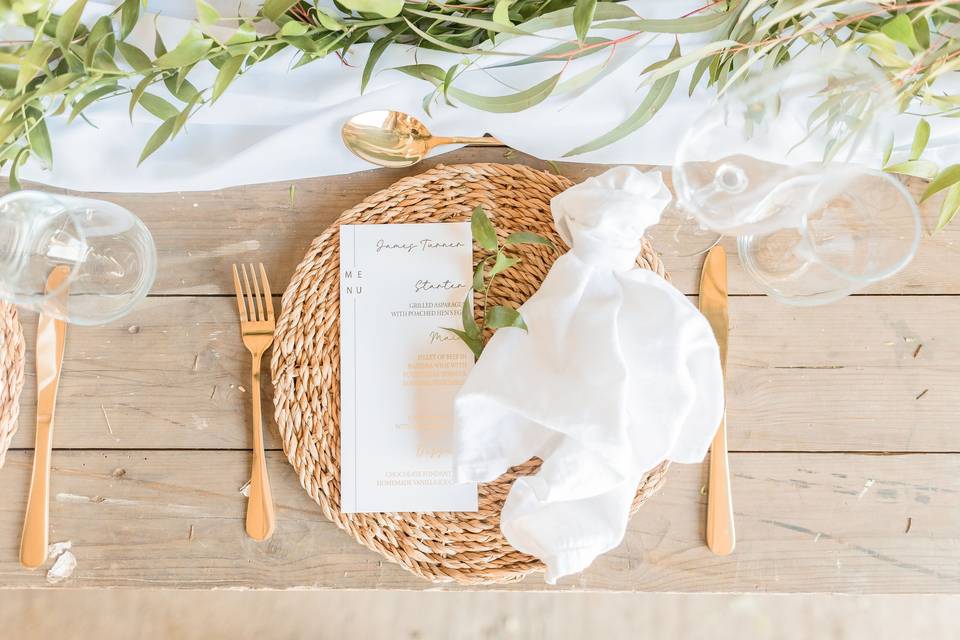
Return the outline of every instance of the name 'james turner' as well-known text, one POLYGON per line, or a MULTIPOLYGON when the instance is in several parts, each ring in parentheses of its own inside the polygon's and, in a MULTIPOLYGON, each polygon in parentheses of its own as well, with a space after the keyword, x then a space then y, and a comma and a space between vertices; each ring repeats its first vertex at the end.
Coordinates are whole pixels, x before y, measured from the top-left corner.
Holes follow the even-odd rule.
POLYGON ((451 249, 460 248, 465 246, 464 242, 459 241, 449 242, 438 241, 427 238, 425 238, 418 241, 405 243, 392 243, 386 242, 382 239, 378 240, 376 246, 376 252, 379 253, 383 250, 400 250, 409 253, 416 251, 425 252, 432 249, 451 249))

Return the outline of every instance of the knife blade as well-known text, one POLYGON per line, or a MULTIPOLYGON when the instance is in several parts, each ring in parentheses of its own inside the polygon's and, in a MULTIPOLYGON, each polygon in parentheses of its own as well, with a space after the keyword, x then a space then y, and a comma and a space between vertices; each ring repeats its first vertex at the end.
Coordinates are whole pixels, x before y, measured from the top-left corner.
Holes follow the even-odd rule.
MULTIPOLYGON (((716 555, 726 555, 732 552, 735 546, 735 534, 726 435, 726 416, 725 411, 710 447, 707 511, 706 544, 716 555)), ((722 374, 725 382, 729 324, 727 270, 726 253, 722 246, 717 245, 708 252, 701 275, 699 297, 699 308, 711 325, 718 344, 722 374)))
MULTIPOLYGON (((39 567, 46 561, 48 542, 49 484, 54 417, 66 336, 66 322, 45 313, 39 315, 36 344, 37 409, 36 416, 36 441, 30 489, 21 540, 20 559, 22 565, 29 568, 39 567)), ((62 303, 67 295, 67 280, 71 270, 65 266, 58 266, 51 272, 46 284, 46 295, 60 297, 62 303)))

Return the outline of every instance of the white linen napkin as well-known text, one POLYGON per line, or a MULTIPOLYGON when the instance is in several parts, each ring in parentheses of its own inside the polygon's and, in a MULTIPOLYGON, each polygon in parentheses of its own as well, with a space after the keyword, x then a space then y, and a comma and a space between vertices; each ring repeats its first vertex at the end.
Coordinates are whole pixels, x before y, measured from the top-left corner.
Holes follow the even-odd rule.
POLYGON ((513 466, 538 455, 544 462, 537 474, 516 480, 500 514, 502 533, 515 548, 540 558, 547 565, 546 582, 583 570, 599 555, 617 546, 625 533, 631 502, 642 475, 664 460, 693 463, 702 461, 724 410, 723 383, 716 340, 707 321, 684 295, 654 272, 634 267, 644 229, 656 222, 671 197, 658 172, 644 173, 629 167, 617 167, 555 196, 551 202, 556 228, 572 249, 556 261, 539 290, 520 308, 529 331, 507 328, 496 331, 455 400, 455 473, 458 481, 491 481, 513 466))

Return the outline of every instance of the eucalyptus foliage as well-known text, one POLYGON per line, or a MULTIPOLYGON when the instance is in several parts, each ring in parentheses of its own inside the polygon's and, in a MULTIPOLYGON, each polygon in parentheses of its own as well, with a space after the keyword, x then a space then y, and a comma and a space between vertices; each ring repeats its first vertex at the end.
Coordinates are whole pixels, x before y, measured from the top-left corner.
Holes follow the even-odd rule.
MULTIPOLYGON (((12 187, 17 188, 17 169, 30 154, 46 165, 53 161, 46 121, 50 117, 84 118, 84 109, 100 100, 127 95, 131 111, 142 108, 159 120, 141 155, 140 162, 181 131, 193 112, 218 99, 234 79, 259 62, 287 49, 297 50, 296 67, 329 55, 343 56, 355 43, 373 42, 362 72, 360 91, 364 90, 387 46, 396 43, 463 54, 449 69, 420 63, 398 69, 429 84, 423 106, 428 110, 438 100, 499 113, 523 111, 553 95, 586 89, 605 74, 619 45, 649 34, 707 33, 710 40, 683 51, 678 41, 667 58, 642 71, 636 111, 610 131, 569 151, 571 156, 608 146, 648 123, 674 92, 705 86, 720 90, 746 79, 753 70, 781 65, 809 47, 836 46, 862 50, 887 75, 897 94, 900 111, 930 116, 960 117, 960 97, 937 88, 938 81, 960 69, 960 0, 705 0, 700 10, 672 19, 645 19, 623 4, 593 0, 338 0, 335 11, 324 11, 308 0, 267 0, 256 17, 225 18, 204 0, 196 0, 198 17, 189 34, 169 48, 157 34, 152 53, 144 51, 125 41, 141 18, 142 0, 128 0, 88 26, 79 21, 87 0, 78 0, 61 14, 53 13, 51 0, 0 0, 0 21, 26 32, 26 38, 0 42, 0 166, 8 170, 12 187), (501 96, 480 95, 458 87, 457 76, 491 55, 503 60, 503 66, 542 65, 544 79, 501 96), (544 40, 543 50, 531 56, 510 51, 510 41, 531 34, 544 40), (208 64, 218 69, 212 87, 197 87, 188 79, 195 66, 208 64), (573 25, 576 38, 556 39, 549 30, 573 25), (596 63, 574 73, 569 62, 587 57, 596 63), (691 83, 678 87, 680 72, 691 69, 691 83)), ((929 120, 922 119, 908 157, 887 159, 889 170, 931 180, 923 199, 945 191, 938 229, 960 211, 960 165, 940 167, 921 156, 931 134, 929 120)))
POLYGON ((527 244, 543 245, 554 248, 550 240, 538 234, 527 231, 514 232, 501 241, 498 237, 496 230, 484 209, 479 206, 474 209, 471 220, 471 228, 473 239, 485 253, 475 269, 472 285, 472 294, 464 300, 462 308, 462 329, 445 328, 460 338, 471 350, 478 359, 484 348, 483 334, 487 328, 494 329, 512 327, 528 330, 519 310, 503 305, 489 305, 489 295, 497 276, 519 263, 521 259, 508 253, 508 249, 527 244), (473 307, 474 301, 480 305, 481 323, 476 322, 473 307), (480 301, 473 300, 479 295, 480 301))

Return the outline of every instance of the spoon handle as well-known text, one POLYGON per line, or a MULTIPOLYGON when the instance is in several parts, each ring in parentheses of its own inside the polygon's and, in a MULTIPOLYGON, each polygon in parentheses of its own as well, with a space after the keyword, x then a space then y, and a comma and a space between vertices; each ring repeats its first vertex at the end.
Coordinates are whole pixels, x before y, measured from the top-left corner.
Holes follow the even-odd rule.
POLYGON ((479 137, 442 137, 434 136, 429 141, 429 148, 443 145, 456 144, 461 144, 479 146, 503 146, 503 143, 497 139, 489 136, 479 137))

